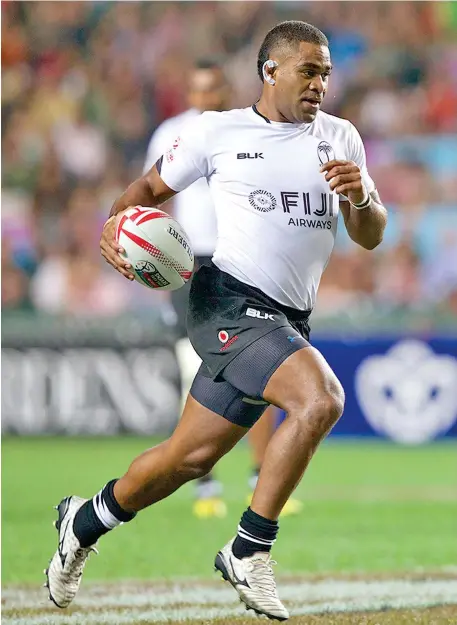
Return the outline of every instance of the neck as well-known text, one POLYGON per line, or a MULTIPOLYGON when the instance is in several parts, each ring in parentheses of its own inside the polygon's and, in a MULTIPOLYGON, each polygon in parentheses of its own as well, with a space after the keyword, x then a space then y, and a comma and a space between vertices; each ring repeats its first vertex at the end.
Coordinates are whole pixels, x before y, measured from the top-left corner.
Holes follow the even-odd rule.
POLYGON ((256 104, 256 107, 259 112, 260 113, 267 118, 272 121, 286 123, 290 123, 290 120, 286 119, 276 108, 271 101, 267 94, 263 92, 260 99, 256 104))

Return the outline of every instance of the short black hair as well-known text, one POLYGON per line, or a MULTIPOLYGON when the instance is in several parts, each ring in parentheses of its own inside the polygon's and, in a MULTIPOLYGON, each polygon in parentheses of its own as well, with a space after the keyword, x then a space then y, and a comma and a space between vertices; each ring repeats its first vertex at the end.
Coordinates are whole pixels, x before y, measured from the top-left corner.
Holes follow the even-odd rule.
POLYGON ((294 20, 285 21, 275 26, 267 33, 259 50, 257 61, 257 69, 260 80, 264 81, 262 68, 264 64, 269 58, 271 51, 278 46, 290 44, 298 44, 302 41, 318 45, 328 46, 328 40, 324 33, 314 26, 306 22, 294 20))
POLYGON ((219 70, 223 71, 223 64, 219 60, 212 58, 200 58, 194 61, 194 69, 199 70, 219 70))

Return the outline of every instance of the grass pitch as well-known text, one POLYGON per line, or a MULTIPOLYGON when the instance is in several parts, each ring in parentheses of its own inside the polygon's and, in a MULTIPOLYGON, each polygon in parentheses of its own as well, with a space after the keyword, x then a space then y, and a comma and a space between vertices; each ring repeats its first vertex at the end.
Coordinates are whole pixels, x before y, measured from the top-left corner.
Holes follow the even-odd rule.
MULTIPOLYGON (((60 612, 47 603, 45 593, 36 589, 43 581, 42 570, 56 548, 53 506, 69 493, 90 496, 110 479, 122 474, 134 456, 153 444, 150 440, 129 437, 104 439, 50 438, 7 438, 3 440, 2 478, 3 510, 2 562, 4 597, 2 622, 18 625, 74 625, 173 623, 187 617, 192 624, 214 623, 239 625, 253 622, 237 604, 235 592, 228 585, 214 582, 213 563, 215 553, 234 533, 247 496, 250 463, 248 447, 241 443, 221 461, 216 470, 224 485, 228 512, 226 519, 196 520, 191 514, 193 487, 188 484, 170 498, 142 513, 133 523, 124 525, 100 540, 100 556, 90 558, 85 574, 84 585, 72 609, 60 612), (164 585, 177 589, 172 599, 164 585), (193 589, 191 593, 181 594, 181 587, 193 589)), ((279 538, 272 553, 279 563, 276 570, 285 601, 294 615, 291 624, 329 624, 457 623, 457 576, 454 567, 457 562, 457 446, 449 442, 414 448, 399 447, 387 443, 337 442, 331 440, 320 449, 296 494, 306 503, 301 515, 281 520, 279 538)))

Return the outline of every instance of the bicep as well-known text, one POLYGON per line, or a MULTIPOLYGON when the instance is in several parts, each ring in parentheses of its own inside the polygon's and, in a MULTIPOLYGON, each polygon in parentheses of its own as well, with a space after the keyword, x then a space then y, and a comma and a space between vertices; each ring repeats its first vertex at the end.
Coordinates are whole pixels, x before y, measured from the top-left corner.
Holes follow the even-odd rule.
POLYGON ((152 193, 156 199, 158 205, 162 204, 174 196, 177 192, 169 187, 162 179, 159 172, 160 166, 160 159, 154 164, 150 170, 145 173, 144 177, 146 180, 152 193))
POLYGON ((177 193, 184 190, 200 178, 207 178, 211 173, 211 167, 208 148, 205 141, 206 134, 201 115, 192 124, 183 129, 180 136, 170 143, 169 147, 145 175, 149 185, 158 202, 165 201, 177 193))

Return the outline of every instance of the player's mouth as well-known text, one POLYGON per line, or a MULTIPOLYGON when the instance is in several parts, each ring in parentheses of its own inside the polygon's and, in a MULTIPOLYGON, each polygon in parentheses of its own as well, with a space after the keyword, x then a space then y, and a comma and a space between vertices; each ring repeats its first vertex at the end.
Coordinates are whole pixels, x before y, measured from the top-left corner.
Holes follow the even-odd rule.
POLYGON ((302 98, 302 101, 306 106, 308 108, 311 110, 316 111, 319 109, 320 105, 322 102, 322 100, 319 100, 311 98, 302 98))

